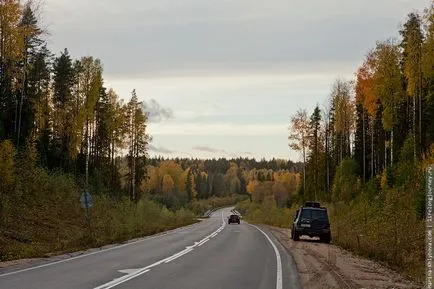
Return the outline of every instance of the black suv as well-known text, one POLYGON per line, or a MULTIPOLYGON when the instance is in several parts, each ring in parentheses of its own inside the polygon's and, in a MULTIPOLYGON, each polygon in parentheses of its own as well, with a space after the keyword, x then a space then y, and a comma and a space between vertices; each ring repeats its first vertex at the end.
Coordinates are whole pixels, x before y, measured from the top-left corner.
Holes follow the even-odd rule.
POLYGON ((319 237, 322 242, 326 243, 330 243, 331 237, 330 225, 328 216, 326 208, 320 206, 320 203, 314 202, 306 202, 304 206, 297 210, 295 218, 292 225, 291 237, 294 241, 298 241, 300 236, 305 235, 312 237, 319 237))
POLYGON ((230 216, 228 220, 228 224, 235 223, 241 224, 240 223, 240 219, 239 215, 233 214, 231 215, 230 216))

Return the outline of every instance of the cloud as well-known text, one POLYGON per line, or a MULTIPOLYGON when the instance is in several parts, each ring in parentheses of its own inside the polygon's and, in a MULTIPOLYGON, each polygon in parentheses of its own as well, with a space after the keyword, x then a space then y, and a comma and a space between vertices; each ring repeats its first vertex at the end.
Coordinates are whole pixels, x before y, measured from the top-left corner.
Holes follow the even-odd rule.
POLYGON ((225 150, 221 149, 212 148, 207 146, 196 146, 192 148, 195 150, 197 150, 205 152, 219 153, 223 153, 227 154, 227 152, 225 150))
POLYGON ((143 109, 147 112, 149 122, 153 123, 157 123, 173 118, 173 111, 169 108, 163 108, 156 100, 152 99, 148 102, 144 101, 143 105, 143 109))
POLYGON ((209 1, 197 0, 165 0, 158 1, 130 0, 127 5, 120 0, 57 0, 47 2, 47 20, 53 23, 50 30, 53 52, 61 51, 64 47, 68 47, 73 56, 92 55, 102 58, 107 75, 125 76, 140 75, 152 75, 175 72, 180 75, 191 70, 217 70, 223 64, 229 67, 238 66, 248 70, 252 61, 273 66, 283 64, 291 66, 299 64, 358 60, 374 45, 376 40, 397 35, 399 23, 405 20, 405 13, 426 5, 427 0, 400 1, 394 0, 374 1, 322 0, 304 1, 270 0, 209 1))
POLYGON ((204 152, 220 154, 223 154, 232 157, 236 157, 237 155, 233 153, 227 152, 226 150, 222 149, 214 148, 207 146, 194 146, 193 149, 196 150, 204 152))
POLYGON ((166 148, 162 147, 161 146, 157 147, 153 145, 150 145, 149 148, 150 151, 158 153, 169 154, 176 153, 176 151, 170 150, 166 148))

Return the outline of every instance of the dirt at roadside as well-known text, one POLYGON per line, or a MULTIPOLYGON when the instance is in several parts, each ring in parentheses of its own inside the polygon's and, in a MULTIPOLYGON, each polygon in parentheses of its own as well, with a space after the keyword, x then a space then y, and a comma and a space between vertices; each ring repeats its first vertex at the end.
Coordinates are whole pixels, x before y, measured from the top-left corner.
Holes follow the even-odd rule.
POLYGON ((300 280, 304 289, 349 288, 370 288, 374 289, 409 288, 423 288, 396 273, 373 261, 355 255, 337 246, 330 244, 325 244, 309 238, 302 237, 300 241, 296 242, 290 239, 290 230, 268 226, 266 226, 288 251, 292 254, 300 275, 300 280))

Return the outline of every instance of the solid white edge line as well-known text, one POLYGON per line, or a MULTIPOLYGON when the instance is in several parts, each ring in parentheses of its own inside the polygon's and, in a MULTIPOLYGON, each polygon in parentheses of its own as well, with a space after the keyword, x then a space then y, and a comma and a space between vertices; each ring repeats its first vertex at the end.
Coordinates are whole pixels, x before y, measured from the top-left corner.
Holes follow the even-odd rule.
MULTIPOLYGON (((99 251, 97 251, 72 257, 59 260, 36 266, 18 270, 6 273, 0 274, 0 277, 3 277, 25 272, 38 269, 55 265, 71 261, 98 254, 110 251, 143 242, 154 239, 160 237, 166 236, 170 234, 175 233, 178 231, 189 228, 195 226, 201 222, 199 222, 187 226, 181 227, 171 230, 162 233, 157 235, 144 237, 132 242, 127 243, 108 248, 104 249, 93 248, 87 249, 90 250, 95 249, 99 251)), ((224 227, 225 223, 224 221, 223 212, 221 212, 222 223, 222 227, 224 227)))
POLYGON ((272 246, 275 252, 277 263, 277 270, 276 285, 276 289, 282 289, 282 266, 281 257, 278 249, 274 243, 268 235, 262 230, 258 227, 254 225, 248 224, 251 226, 255 228, 261 232, 267 239, 272 246))

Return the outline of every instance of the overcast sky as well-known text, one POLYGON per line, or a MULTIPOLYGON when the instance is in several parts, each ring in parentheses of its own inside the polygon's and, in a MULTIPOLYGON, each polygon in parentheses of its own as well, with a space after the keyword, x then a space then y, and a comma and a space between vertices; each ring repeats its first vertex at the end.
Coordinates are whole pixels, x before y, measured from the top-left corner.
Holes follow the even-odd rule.
POLYGON ((419 11, 430 4, 429 0, 308 0, 91 0, 45 0, 45 23, 51 34, 49 43, 51 50, 57 54, 67 46, 73 57, 92 55, 103 60, 106 86, 114 88, 122 98, 128 99, 133 88, 141 99, 151 104, 166 117, 154 118, 148 129, 153 138, 151 155, 196 157, 200 158, 241 156, 261 158, 273 157, 299 159, 298 154, 289 150, 287 137, 290 116, 301 106, 311 111, 316 103, 323 105, 335 78, 351 78, 367 51, 374 46, 376 41, 398 36, 398 31, 408 12, 419 11))

